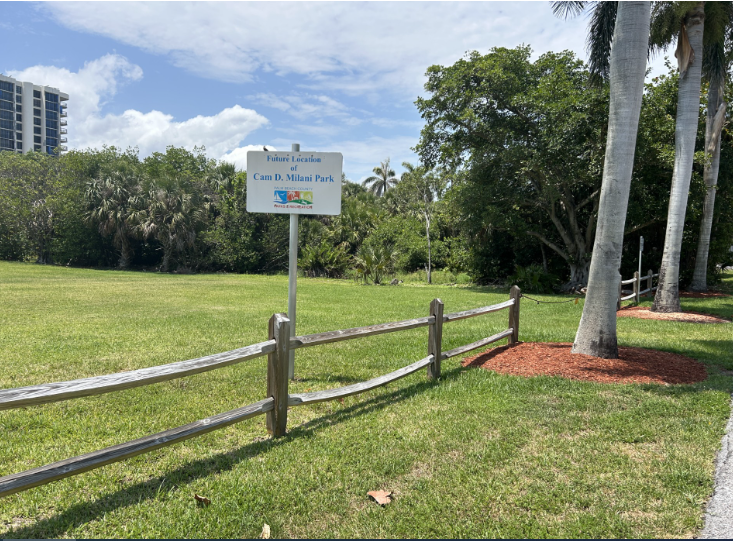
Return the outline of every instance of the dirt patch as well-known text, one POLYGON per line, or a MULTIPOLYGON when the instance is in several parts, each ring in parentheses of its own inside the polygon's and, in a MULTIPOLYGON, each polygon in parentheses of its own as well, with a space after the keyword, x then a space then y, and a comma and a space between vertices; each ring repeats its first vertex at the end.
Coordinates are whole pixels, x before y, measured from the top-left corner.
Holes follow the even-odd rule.
POLYGON ((572 343, 529 343, 521 342, 513 346, 502 346, 488 350, 476 356, 465 358, 462 363, 463 366, 479 367, 499 373, 529 377, 540 375, 560 376, 571 379, 609 383, 622 383, 689 384, 705 380, 707 376, 706 367, 694 359, 679 354, 633 347, 619 347, 619 359, 604 359, 582 354, 571 354, 572 343))
POLYGON ((665 320, 672 321, 696 323, 730 323, 729 320, 714 316, 697 312, 693 312, 689 311, 668 313, 651 312, 649 307, 635 306, 629 306, 623 308, 617 312, 617 317, 633 317, 643 319, 665 320))
POLYGON ((693 298, 707 298, 726 297, 730 297, 730 295, 724 293, 712 291, 702 292, 679 291, 680 297, 693 298))

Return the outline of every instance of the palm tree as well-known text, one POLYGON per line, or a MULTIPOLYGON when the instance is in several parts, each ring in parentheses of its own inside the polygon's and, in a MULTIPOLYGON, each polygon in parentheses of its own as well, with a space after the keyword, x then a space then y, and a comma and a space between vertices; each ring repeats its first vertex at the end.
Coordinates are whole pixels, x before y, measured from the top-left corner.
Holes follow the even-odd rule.
POLYGON ((174 252, 181 252, 184 248, 193 246, 196 238, 196 226, 204 221, 208 207, 201 204, 193 194, 184 192, 180 186, 160 187, 153 183, 150 187, 146 212, 138 227, 140 232, 144 238, 154 237, 161 243, 163 250, 163 258, 160 270, 164 272, 168 272, 174 252))
POLYGON ((707 291, 707 277, 708 255, 712 225, 720 157, 720 139, 727 106, 723 99, 723 92, 729 63, 724 45, 730 41, 729 36, 731 30, 730 23, 733 18, 733 2, 706 3, 704 41, 703 70, 708 82, 705 148, 706 155, 712 155, 705 162, 703 178, 706 186, 706 194, 703 209, 703 217, 701 223, 694 272, 690 290, 695 291, 707 291))
POLYGON ((712 153, 710 160, 705 162, 703 178, 706 186, 706 194, 703 209, 703 217, 701 222, 693 277, 689 290, 700 292, 707 291, 707 275, 708 257, 719 167, 721 146, 720 138, 727 105, 723 100, 724 80, 721 76, 720 80, 711 80, 709 84, 705 143, 706 153, 712 153))
POLYGON ((675 155, 664 248, 659 275, 658 289, 651 310, 657 312, 681 312, 679 296, 680 255, 686 210, 694 158, 694 151, 699 115, 700 93, 702 72, 703 34, 705 15, 705 2, 695 2, 690 8, 688 3, 673 4, 666 2, 655 6, 655 23, 652 34, 652 47, 663 47, 671 38, 669 28, 678 29, 676 55, 680 72, 675 130, 675 155))
MULTIPOLYGON (((593 21, 600 19, 613 24, 613 48, 605 47, 609 52, 610 108, 606 150, 596 235, 591 262, 586 300, 572 351, 604 358, 618 358, 616 325, 616 303, 618 288, 621 278, 619 271, 625 222, 646 67, 651 8, 650 2, 618 2, 616 17, 601 17, 601 10, 607 10, 610 3, 599 2, 594 10, 593 21)), ((584 3, 575 2, 564 10, 566 14, 583 10, 584 3)), ((590 33, 589 40, 601 41, 610 34, 607 30, 602 33, 590 33)), ((603 62, 599 60, 594 71, 603 76, 603 62)), ((559 3, 555 3, 555 13, 562 13, 559 3)))
POLYGON ((380 197, 386 193, 389 187, 393 187, 397 184, 398 180, 395 175, 395 171, 390 168, 390 158, 387 158, 385 161, 381 162, 380 166, 373 168, 374 176, 370 176, 361 183, 365 187, 369 186, 369 191, 379 197, 380 197))
POLYGON ((118 263, 118 268, 128 268, 132 258, 132 252, 130 237, 134 232, 135 224, 139 214, 140 199, 139 195, 140 183, 138 177, 134 174, 122 171, 115 171, 110 174, 93 180, 88 183, 85 196, 91 207, 86 216, 88 221, 98 223, 99 232, 104 236, 113 235, 113 245, 120 251, 120 257, 118 263))

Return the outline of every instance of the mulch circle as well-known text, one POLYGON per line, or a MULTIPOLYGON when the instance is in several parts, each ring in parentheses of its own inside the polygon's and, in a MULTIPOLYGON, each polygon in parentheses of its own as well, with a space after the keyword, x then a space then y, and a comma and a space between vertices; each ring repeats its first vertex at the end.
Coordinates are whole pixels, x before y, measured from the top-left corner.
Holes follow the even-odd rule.
POLYGON ((463 367, 478 367, 504 374, 528 377, 541 375, 558 376, 571 379, 607 383, 628 384, 632 383, 679 384, 690 384, 703 381, 708 377, 705 366, 696 360, 679 354, 633 347, 619 347, 619 359, 606 359, 580 354, 571 354, 572 343, 531 343, 521 342, 512 346, 503 346, 490 349, 478 355, 465 358, 462 362, 463 367))
POLYGON ((631 317, 643 319, 649 319, 697 323, 731 323, 726 319, 697 312, 693 312, 689 311, 668 313, 655 312, 651 312, 649 307, 635 306, 627 306, 616 312, 618 317, 631 317))
POLYGON ((680 291, 679 293, 680 297, 693 298, 708 298, 727 297, 731 296, 724 293, 712 291, 704 292, 698 292, 680 291))

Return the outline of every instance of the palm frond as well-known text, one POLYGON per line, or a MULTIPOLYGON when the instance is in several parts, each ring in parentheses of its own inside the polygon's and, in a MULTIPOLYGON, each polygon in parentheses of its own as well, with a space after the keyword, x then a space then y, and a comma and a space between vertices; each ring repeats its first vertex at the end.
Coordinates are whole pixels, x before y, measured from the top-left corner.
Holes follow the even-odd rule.
POLYGON ((711 84, 722 84, 728 69, 729 64, 729 60, 726 56, 724 42, 720 41, 703 46, 703 61, 702 68, 705 76, 711 84))
POLYGON ((610 56, 618 6, 618 2, 609 1, 607 2, 598 2, 592 11, 587 40, 587 49, 589 56, 589 66, 591 74, 596 82, 609 79, 610 56))
POLYGON ((703 37, 703 43, 705 47, 725 40, 727 29, 730 23, 733 9, 733 2, 727 1, 721 2, 706 2, 704 7, 705 15, 705 23, 703 37))
POLYGON ((678 13, 674 2, 667 1, 653 2, 650 31, 649 52, 654 53, 661 51, 666 51, 671 43, 675 40, 682 24, 682 17, 678 13))
POLYGON ((554 14, 556 17, 566 19, 576 16, 583 12, 588 2, 584 1, 551 1, 553 15, 554 14))

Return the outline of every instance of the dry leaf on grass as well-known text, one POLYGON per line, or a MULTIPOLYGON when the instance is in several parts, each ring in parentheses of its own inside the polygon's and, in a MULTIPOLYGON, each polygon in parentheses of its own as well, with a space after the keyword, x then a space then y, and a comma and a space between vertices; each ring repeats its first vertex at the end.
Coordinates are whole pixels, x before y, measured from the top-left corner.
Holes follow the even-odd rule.
POLYGON ((270 539, 271 534, 270 527, 269 525, 265 523, 262 530, 260 537, 262 539, 270 539))
POLYGON ((195 500, 205 506, 207 506, 211 504, 211 500, 209 498, 195 494, 194 495, 195 500))
POLYGON ((383 506, 391 502, 393 493, 387 491, 380 490, 376 491, 370 491, 366 494, 370 497, 378 504, 383 506))

